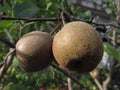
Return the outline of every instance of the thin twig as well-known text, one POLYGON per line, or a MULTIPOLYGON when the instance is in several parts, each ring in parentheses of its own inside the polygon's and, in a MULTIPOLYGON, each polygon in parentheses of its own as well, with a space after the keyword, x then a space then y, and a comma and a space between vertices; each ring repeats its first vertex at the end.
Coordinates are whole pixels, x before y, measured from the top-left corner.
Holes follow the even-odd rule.
POLYGON ((0 36, 0 41, 6 44, 12 48, 15 48, 15 45, 8 40, 0 36))
POLYGON ((108 90, 108 86, 111 80, 111 74, 109 73, 107 78, 106 79, 103 83, 103 90, 108 90))
POLYGON ((92 73, 91 72, 89 73, 90 75, 93 79, 96 84, 100 90, 103 90, 102 86, 98 80, 92 76, 92 73))
POLYGON ((62 10, 61 12, 60 16, 61 14, 61 18, 62 20, 64 26, 65 24, 64 12, 62 10))
POLYGON ((70 79, 69 77, 67 78, 68 84, 68 90, 73 90, 72 83, 71 77, 70 79))
POLYGON ((29 22, 27 23, 21 24, 20 27, 19 32, 20 30, 19 34, 19 38, 21 38, 23 34, 23 30, 28 26, 34 23, 35 22, 29 22))
POLYGON ((8 37, 10 42, 13 43, 15 43, 12 36, 9 31, 5 29, 4 31, 8 37))
POLYGON ((23 27, 25 23, 23 25, 22 21, 20 21, 19 30, 19 38, 21 38, 23 34, 23 27))
POLYGON ((0 82, 1 80, 9 67, 12 63, 14 55, 15 55, 15 49, 14 49, 10 50, 10 51, 6 56, 4 60, 4 64, 0 69, 0 82))
POLYGON ((62 22, 61 22, 58 24, 57 25, 50 33, 52 36, 54 32, 61 26, 62 22))

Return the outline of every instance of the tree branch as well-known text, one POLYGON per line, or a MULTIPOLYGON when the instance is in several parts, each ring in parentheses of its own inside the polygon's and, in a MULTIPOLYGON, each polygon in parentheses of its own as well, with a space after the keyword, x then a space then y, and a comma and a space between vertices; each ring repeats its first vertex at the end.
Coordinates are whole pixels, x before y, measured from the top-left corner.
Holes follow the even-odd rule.
POLYGON ((55 17, 51 18, 28 18, 16 17, 11 17, 3 15, 3 16, 0 17, 0 20, 21 20, 29 22, 34 21, 58 21, 58 18, 53 18, 55 17))
MULTIPOLYGON (((3 16, 0 17, 0 20, 22 20, 27 22, 38 21, 56 21, 60 20, 61 22, 62 18, 53 17, 51 18, 29 18, 15 17, 11 17, 3 15, 3 16)), ((67 22, 74 21, 82 21, 92 24, 97 25, 95 26, 101 25, 106 26, 110 26, 120 28, 120 26, 118 25, 113 24, 109 23, 105 24, 107 23, 99 23, 91 22, 91 20, 86 20, 74 18, 73 16, 69 15, 69 19, 67 18, 65 18, 66 23, 67 22)), ((65 12, 64 14, 66 14, 65 12)), ((68 15, 68 14, 67 13, 67 15, 68 15)))
POLYGON ((54 63, 51 63, 51 67, 52 66, 63 73, 67 76, 72 80, 77 83, 80 87, 80 90, 90 90, 88 88, 81 84, 78 80, 74 78, 68 73, 64 70, 59 67, 59 66, 54 63))

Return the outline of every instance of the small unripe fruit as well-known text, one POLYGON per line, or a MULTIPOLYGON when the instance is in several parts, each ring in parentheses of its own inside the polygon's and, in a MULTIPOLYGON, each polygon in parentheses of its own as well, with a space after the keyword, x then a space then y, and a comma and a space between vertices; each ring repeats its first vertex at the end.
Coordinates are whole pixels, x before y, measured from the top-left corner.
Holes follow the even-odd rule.
POLYGON ((103 44, 102 39, 98 32, 90 25, 84 22, 76 21, 75 22, 71 22, 65 25, 55 36, 53 40, 52 51, 53 49, 53 54, 56 60, 60 66, 64 69, 72 72, 83 73, 87 73, 93 70, 99 63, 102 58, 103 54, 103 44))
POLYGON ((20 63, 20 66, 24 71, 29 72, 35 72, 43 69, 47 67, 52 61, 52 36, 49 34, 45 32, 38 31, 34 31, 32 32, 31 32, 25 35, 19 40, 18 41, 16 45, 16 55, 20 63))
POLYGON ((97 70, 93 70, 91 73, 91 74, 93 78, 97 78, 99 76, 99 72, 97 70))

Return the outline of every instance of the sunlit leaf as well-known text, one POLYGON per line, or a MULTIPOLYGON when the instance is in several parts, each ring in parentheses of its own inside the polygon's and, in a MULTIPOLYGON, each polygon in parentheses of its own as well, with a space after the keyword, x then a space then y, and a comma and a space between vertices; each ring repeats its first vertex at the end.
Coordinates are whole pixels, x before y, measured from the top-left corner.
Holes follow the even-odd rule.
POLYGON ((13 21, 1 21, 0 24, 0 29, 8 28, 8 27, 12 25, 13 21))
POLYGON ((46 11, 47 10, 49 9, 50 6, 51 8, 52 2, 49 2, 47 5, 46 11))
POLYGON ((115 59, 119 61, 120 61, 120 51, 119 51, 113 47, 113 46, 108 43, 104 43, 104 50, 110 55, 114 56, 115 59))

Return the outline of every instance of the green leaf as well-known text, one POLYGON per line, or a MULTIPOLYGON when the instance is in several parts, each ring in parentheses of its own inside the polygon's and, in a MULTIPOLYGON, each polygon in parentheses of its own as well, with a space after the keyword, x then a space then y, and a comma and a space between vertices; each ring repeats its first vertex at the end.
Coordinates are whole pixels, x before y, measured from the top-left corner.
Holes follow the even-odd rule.
POLYGON ((21 4, 16 4, 14 8, 14 15, 17 17, 31 17, 35 15, 39 10, 39 8, 31 2, 25 2, 21 4))
POLYGON ((90 17, 91 16, 91 12, 89 10, 85 12, 84 11, 83 17, 86 19, 90 17))
POLYGON ((47 10, 49 10, 50 6, 51 8, 52 2, 49 2, 47 5, 46 11, 47 10))
POLYGON ((117 59, 120 63, 120 50, 117 50, 117 59))
POLYGON ((113 46, 108 43, 104 43, 104 51, 105 51, 110 55, 114 56, 115 59, 119 61, 120 61, 120 49, 119 51, 114 48, 113 46))
POLYGON ((19 64, 19 62, 15 56, 12 64, 12 66, 17 67, 19 64))
POLYGON ((11 12, 11 10, 10 6, 6 3, 4 3, 4 6, 0 7, 0 12, 5 12, 3 13, 11 12))
POLYGON ((26 0, 18 0, 19 3, 22 3, 26 0))
POLYGON ((0 24, 0 29, 8 28, 8 27, 12 25, 13 21, 1 21, 0 24))
POLYGON ((5 88, 5 90, 16 90, 15 86, 11 81, 5 88))

